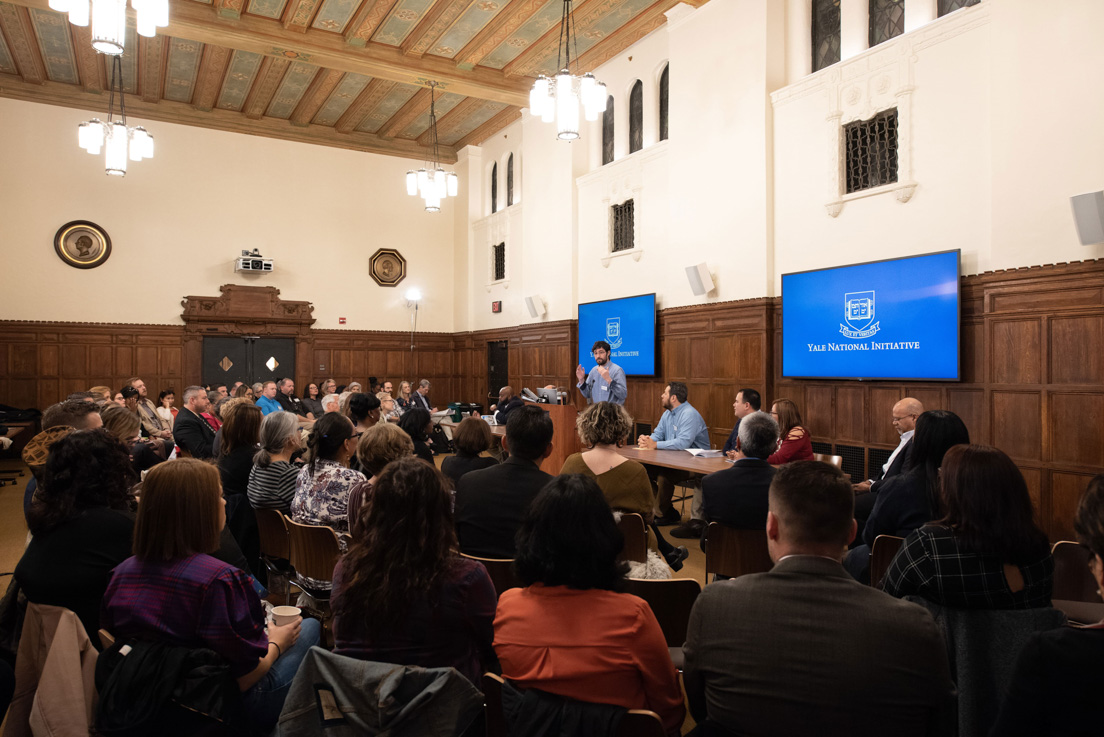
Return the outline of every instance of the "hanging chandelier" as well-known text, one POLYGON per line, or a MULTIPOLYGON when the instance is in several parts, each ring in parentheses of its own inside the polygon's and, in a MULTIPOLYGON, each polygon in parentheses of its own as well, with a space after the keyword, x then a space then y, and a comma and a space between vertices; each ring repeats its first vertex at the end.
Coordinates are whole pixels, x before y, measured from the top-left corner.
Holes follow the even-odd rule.
POLYGON ((441 167, 434 97, 436 82, 430 81, 431 100, 430 115, 431 149, 432 165, 427 158, 426 166, 416 171, 411 170, 406 173, 407 193, 412 196, 419 195, 425 200, 425 211, 430 212, 439 212, 442 200, 449 196, 455 197, 458 193, 458 175, 454 172, 447 172, 441 167))
MULTIPOLYGON (((124 50, 127 21, 127 0, 49 0, 48 5, 52 10, 68 13, 70 23, 80 26, 91 26, 92 47, 105 55, 121 55, 124 50)), ((136 29, 139 34, 148 37, 154 37, 157 27, 164 27, 168 25, 169 9, 168 0, 130 0, 136 15, 136 29)))
POLYGON ((546 122, 555 122, 557 127, 557 138, 561 140, 573 140, 579 138, 579 113, 581 107, 587 121, 594 121, 605 111, 607 103, 606 87, 591 74, 572 75, 570 71, 573 48, 577 68, 578 64, 578 53, 571 7, 573 0, 564 0, 560 31, 557 66, 560 71, 552 78, 542 74, 538 76, 530 94, 530 113, 546 122))
POLYGON ((106 175, 125 177, 128 159, 136 162, 153 156, 153 137, 141 126, 128 128, 126 124, 125 102, 122 86, 121 56, 113 56, 112 61, 108 121, 105 123, 96 118, 80 123, 78 130, 78 144, 91 154, 98 155, 104 150, 106 175), (116 92, 118 94, 120 120, 114 120, 116 92))

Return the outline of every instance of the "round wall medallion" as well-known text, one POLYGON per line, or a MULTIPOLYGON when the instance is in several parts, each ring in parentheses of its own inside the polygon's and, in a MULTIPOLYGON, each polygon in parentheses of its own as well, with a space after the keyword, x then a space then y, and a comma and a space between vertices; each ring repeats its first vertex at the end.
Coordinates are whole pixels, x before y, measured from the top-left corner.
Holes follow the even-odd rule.
POLYGON ((406 261, 396 249, 378 249, 370 259, 370 274, 374 281, 381 286, 394 287, 406 277, 406 261))
POLYGON ((54 247, 57 254, 62 261, 76 268, 87 269, 98 267, 106 261, 111 253, 111 241, 106 232, 99 226, 89 221, 77 220, 63 225, 55 234, 54 247))

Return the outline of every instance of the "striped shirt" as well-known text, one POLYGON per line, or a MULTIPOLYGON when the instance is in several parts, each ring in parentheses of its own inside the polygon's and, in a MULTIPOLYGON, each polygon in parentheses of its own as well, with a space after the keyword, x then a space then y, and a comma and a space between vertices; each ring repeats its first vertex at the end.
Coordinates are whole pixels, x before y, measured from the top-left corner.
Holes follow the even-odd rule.
POLYGON ((274 508, 286 513, 290 511, 291 502, 296 490, 296 481, 299 471, 299 467, 282 460, 271 463, 267 466, 253 465, 249 475, 247 493, 250 504, 255 508, 274 508))

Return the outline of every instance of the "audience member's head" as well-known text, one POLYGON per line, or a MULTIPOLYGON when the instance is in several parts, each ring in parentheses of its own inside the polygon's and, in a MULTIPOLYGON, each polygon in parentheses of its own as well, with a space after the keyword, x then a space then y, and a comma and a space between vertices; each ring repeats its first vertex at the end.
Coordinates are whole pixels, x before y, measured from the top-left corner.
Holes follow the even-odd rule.
POLYGON ((232 392, 232 396, 235 398, 240 398, 255 399, 252 388, 248 385, 244 384, 239 384, 232 392))
POLYGON ((423 408, 415 407, 403 414, 398 423, 400 428, 409 435, 414 442, 425 442, 428 438, 430 430, 431 417, 430 413, 423 408))
POLYGON ((137 377, 132 377, 126 381, 124 385, 132 387, 138 391, 141 399, 146 399, 148 392, 147 388, 143 380, 137 377))
POLYGON ((100 411, 103 427, 111 433, 125 448, 130 449, 140 440, 141 422, 139 416, 123 407, 111 403, 104 406, 100 411))
POLYGON ((733 405, 736 417, 743 417, 748 415, 761 409, 761 395, 757 390, 750 388, 744 388, 738 391, 733 405))
POLYGON ((379 420, 381 402, 374 394, 353 393, 349 398, 347 406, 350 419, 358 426, 371 426, 379 420))
POLYGON ((99 413, 99 409, 94 403, 81 400, 65 400, 47 408, 41 419, 41 426, 43 430, 58 426, 69 426, 79 430, 92 429, 101 427, 103 423, 99 413))
POLYGON ((337 385, 335 380, 331 378, 323 380, 320 386, 320 392, 322 395, 338 393, 337 385))
POLYGON ((229 394, 227 386, 225 383, 216 383, 211 388, 219 394, 220 399, 225 399, 229 397, 229 394))
POLYGON ((771 558, 776 562, 782 557, 792 554, 812 554, 840 560, 857 532, 854 517, 854 493, 850 479, 839 469, 832 465, 816 461, 798 461, 781 466, 774 475, 769 492, 769 509, 767 523, 768 546, 771 558))
POLYGON ((263 416, 261 408, 254 404, 247 402, 235 402, 226 408, 219 451, 221 457, 228 455, 238 448, 248 448, 252 450, 257 447, 260 437, 260 432, 263 416))
POLYGON ((509 414, 506 425, 506 444, 511 455, 529 461, 537 462, 550 453, 554 427, 548 412, 531 405, 526 405, 516 409, 509 414))
POLYGON ((126 406, 126 401, 124 396, 121 390, 115 393, 112 399, 112 401, 120 406, 126 406))
POLYGON ((936 518, 942 515, 942 502, 939 490, 939 470, 947 451, 955 445, 968 444, 970 440, 968 431, 961 419, 955 413, 945 410, 930 410, 923 413, 917 418, 915 432, 906 465, 906 470, 919 475, 926 489, 930 506, 936 518))
POLYGON ((331 461, 344 464, 355 450, 358 438, 354 436, 354 427, 349 418, 339 413, 328 413, 316 421, 307 438, 307 446, 311 453, 309 473, 314 476, 318 461, 331 461))
POLYGON ((942 502, 946 513, 940 523, 951 528, 965 550, 981 554, 996 554, 1003 563, 1027 565, 1045 557, 1050 548, 1047 536, 1035 523, 1032 503, 1024 477, 1012 460, 1001 450, 986 445, 955 445, 945 452, 939 474, 942 502))
POLYGON ((688 397, 688 390, 685 384, 677 381, 667 383, 663 398, 663 407, 666 409, 673 409, 686 402, 688 397))
POLYGON ((98 385, 90 388, 89 391, 93 393, 98 398, 102 398, 109 401, 113 400, 113 392, 111 388, 107 386, 98 385))
POLYGON ((759 410, 746 416, 741 420, 738 432, 739 450, 745 457, 766 460, 776 449, 779 436, 779 426, 770 415, 759 410))
POLYGON ((342 414, 347 416, 348 404, 349 397, 352 397, 353 392, 344 391, 339 394, 339 412, 342 414))
POLYGON ((263 417, 260 427, 260 447, 254 457, 254 463, 262 467, 268 467, 272 462, 274 456, 286 453, 292 453, 301 447, 301 438, 298 419, 294 413, 283 411, 277 411, 263 417))
POLYGON ((216 390, 208 390, 206 393, 209 406, 216 406, 223 399, 221 393, 216 390))
POLYGON ((498 397, 498 405, 506 404, 509 400, 515 396, 513 387, 508 385, 501 387, 498 397))
POLYGON ((779 427, 779 433, 780 437, 784 438, 788 435, 790 431, 797 427, 803 426, 803 421, 799 410, 796 404, 793 400, 786 398, 780 398, 773 401, 770 414, 776 421, 779 427))
POLYGON ((251 390, 254 397, 254 399, 259 399, 263 394, 264 382, 256 382, 251 386, 251 390))
POLYGON ((387 415, 393 412, 395 408, 395 402, 390 393, 381 391, 376 394, 376 398, 380 401, 380 411, 381 415, 387 415))
POLYGON ((209 406, 208 393, 203 387, 194 385, 185 388, 182 396, 184 405, 188 409, 197 414, 208 411, 209 406))
POLYGON ((345 387, 346 391, 353 393, 362 392, 363 390, 362 386, 360 382, 353 381, 345 387))
POLYGON ((177 459, 157 465, 149 471, 143 482, 134 533, 133 553, 142 561, 168 561, 193 555, 211 553, 219 548, 221 531, 225 523, 225 509, 217 467, 196 459, 177 459))
POLYGON ((428 395, 431 387, 430 381, 426 379, 419 380, 418 392, 424 395, 428 395))
POLYGON ((1098 474, 1090 480, 1087 488, 1080 501, 1074 520, 1074 529, 1078 541, 1090 554, 1090 570, 1102 589, 1104 589, 1104 474, 1098 474))
POLYGON ((410 398, 412 393, 411 384, 409 381, 402 381, 400 384, 400 396, 406 399, 410 398))
POLYGON ((289 396, 293 395, 294 391, 294 381, 290 378, 282 378, 277 384, 279 391, 283 394, 289 396))
POLYGON ((139 391, 135 388, 131 386, 124 386, 121 390, 121 395, 123 399, 123 405, 129 410, 133 412, 138 412, 138 404, 141 398, 139 391))
POLYGON ((920 401, 911 397, 906 397, 895 404, 892 409, 892 421, 895 429, 899 435, 915 429, 917 419, 924 411, 924 407, 920 401))
POLYGON ((538 582, 548 586, 565 586, 575 589, 614 589, 627 572, 627 564, 617 562, 624 544, 624 537, 614 520, 608 504, 595 480, 580 474, 568 474, 554 477, 530 504, 516 537, 517 547, 515 566, 519 579, 526 587, 538 582))
POLYGON ((66 399, 69 400, 85 401, 90 402, 95 402, 95 400, 100 398, 96 393, 89 391, 85 392, 75 392, 68 395, 66 399))
POLYGON ((50 531, 88 509, 99 507, 127 509, 130 501, 130 489, 137 480, 127 452, 118 439, 105 429, 99 428, 93 430, 74 432, 56 441, 50 446, 41 485, 35 492, 28 515, 28 526, 32 534, 40 535, 50 531))
POLYGON ((265 381, 262 386, 262 395, 269 399, 276 399, 277 391, 277 383, 273 381, 265 381))
POLYGON ((463 419, 459 426, 455 431, 452 439, 458 455, 472 457, 477 456, 491 447, 493 437, 487 422, 479 418, 470 416, 463 419))
POLYGON ((305 394, 305 397, 311 399, 319 399, 320 397, 318 384, 314 382, 310 382, 307 386, 305 394))
POLYGON ((340 411, 341 399, 338 394, 330 393, 322 397, 321 402, 325 413, 336 412, 340 411))
POLYGON ((587 406, 578 416, 576 423, 576 429, 582 443, 590 448, 599 445, 612 445, 620 447, 633 431, 633 418, 623 406, 612 402, 602 401, 587 406))
POLYGON ((409 435, 397 426, 389 423, 379 423, 365 430, 358 442, 356 453, 361 466, 369 477, 378 476, 390 462, 400 458, 412 455, 414 451, 414 445, 409 435))
POLYGON ((171 408, 175 401, 175 392, 171 388, 160 392, 158 396, 158 401, 159 405, 167 408, 171 408))
POLYGON ((224 413, 232 404, 249 401, 247 399, 239 398, 232 398, 228 397, 221 399, 211 407, 209 411, 218 419, 221 421, 225 421, 224 413))

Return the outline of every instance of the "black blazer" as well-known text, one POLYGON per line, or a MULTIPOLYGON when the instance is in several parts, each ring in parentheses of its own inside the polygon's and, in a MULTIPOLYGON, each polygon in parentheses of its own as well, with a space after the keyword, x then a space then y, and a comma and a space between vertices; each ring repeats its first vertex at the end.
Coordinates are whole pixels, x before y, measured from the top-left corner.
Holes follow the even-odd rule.
POLYGON ((524 401, 520 396, 516 396, 511 397, 503 404, 499 406, 494 415, 496 423, 502 425, 506 423, 509 413, 519 407, 524 405, 524 401))
POLYGON ((414 391, 411 396, 411 403, 416 407, 422 408, 428 411, 431 411, 432 407, 428 400, 428 396, 423 396, 420 392, 414 391))
POLYGON ((515 536, 528 507, 537 494, 553 477, 539 469, 535 463, 512 456, 501 464, 464 474, 458 482, 455 498, 455 521, 461 552, 481 557, 498 558, 514 558, 516 554, 515 536))
POLYGON ((186 408, 181 408, 177 415, 173 428, 173 437, 177 445, 183 450, 187 451, 194 457, 200 459, 212 458, 215 432, 204 419, 186 408))
POLYGON ((715 521, 738 529, 764 529, 768 509, 768 491, 776 469, 764 460, 744 458, 735 462, 730 468, 707 475, 702 480, 701 485, 703 497, 703 516, 707 522, 715 521))
POLYGON ((905 468, 912 444, 912 438, 903 447, 885 473, 878 478, 873 480, 870 491, 876 492, 879 485, 883 482, 901 473, 905 468))

